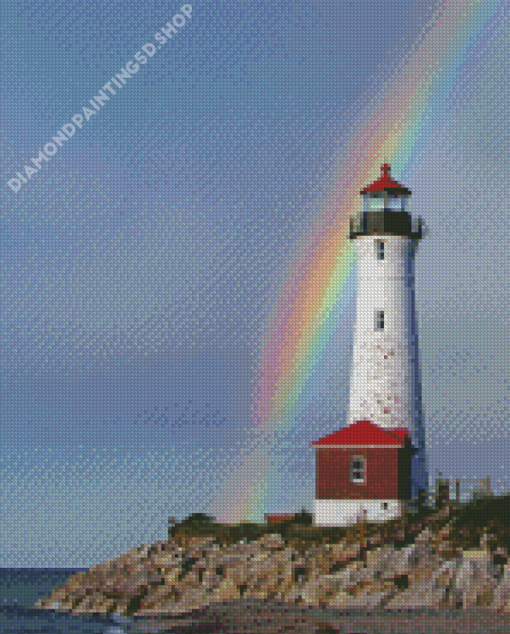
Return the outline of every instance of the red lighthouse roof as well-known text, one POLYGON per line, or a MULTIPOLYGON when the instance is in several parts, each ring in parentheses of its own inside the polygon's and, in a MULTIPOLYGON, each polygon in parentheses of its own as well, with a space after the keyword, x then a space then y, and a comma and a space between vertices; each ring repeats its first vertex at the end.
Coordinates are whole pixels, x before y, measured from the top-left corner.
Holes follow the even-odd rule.
POLYGON ((403 186, 397 181, 390 177, 391 167, 389 164, 383 164, 381 167, 382 176, 359 192, 362 194, 369 194, 372 192, 382 192, 386 191, 395 194, 411 194, 411 191, 407 188, 403 186))
POLYGON ((398 428, 384 429, 369 421, 357 421, 357 422, 339 430, 317 441, 311 442, 312 446, 321 446, 325 445, 330 446, 383 445, 404 445, 408 432, 407 428, 398 428))

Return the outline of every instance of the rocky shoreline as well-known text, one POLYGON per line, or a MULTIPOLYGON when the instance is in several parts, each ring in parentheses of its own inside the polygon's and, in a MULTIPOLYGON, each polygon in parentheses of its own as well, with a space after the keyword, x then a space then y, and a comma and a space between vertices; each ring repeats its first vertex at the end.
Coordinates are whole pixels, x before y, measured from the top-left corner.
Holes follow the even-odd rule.
POLYGON ((34 607, 78 614, 90 613, 109 614, 115 613, 131 616, 177 616, 202 610, 210 605, 241 600, 263 600, 330 609, 402 609, 425 608, 468 609, 481 607, 505 613, 510 612, 510 566, 505 548, 489 549, 483 539, 480 548, 460 551, 450 548, 447 529, 436 535, 426 526, 416 536, 413 543, 403 547, 394 544, 372 545, 369 549, 345 542, 324 544, 301 550, 291 548, 279 534, 269 534, 251 542, 220 546, 213 537, 180 537, 134 548, 118 558, 100 564, 85 572, 79 572, 45 598, 40 599, 34 607))

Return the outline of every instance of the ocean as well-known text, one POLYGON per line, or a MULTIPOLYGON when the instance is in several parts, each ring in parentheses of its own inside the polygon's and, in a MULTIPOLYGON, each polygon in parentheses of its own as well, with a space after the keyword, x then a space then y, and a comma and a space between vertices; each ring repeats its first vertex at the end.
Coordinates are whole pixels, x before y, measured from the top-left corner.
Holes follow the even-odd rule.
POLYGON ((510 634, 510 614, 501 614, 482 608, 470 611, 456 610, 421 610, 390 612, 383 610, 369 614, 359 610, 345 612, 258 600, 245 600, 213 605, 203 611, 181 618, 168 619, 139 618, 123 619, 119 624, 106 617, 88 615, 72 616, 63 613, 31 609, 32 605, 41 597, 49 594, 53 588, 61 584, 80 569, 5 569, 0 569, 0 634, 142 634, 161 634, 165 632, 176 634, 338 634, 440 634, 510 634))

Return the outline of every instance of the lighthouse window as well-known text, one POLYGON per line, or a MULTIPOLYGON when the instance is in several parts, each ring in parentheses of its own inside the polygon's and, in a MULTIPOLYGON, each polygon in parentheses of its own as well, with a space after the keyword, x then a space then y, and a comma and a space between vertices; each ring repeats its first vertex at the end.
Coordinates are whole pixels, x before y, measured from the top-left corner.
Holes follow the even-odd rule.
POLYGON ((385 242, 383 241, 375 241, 376 253, 377 260, 384 260, 385 258, 385 242))
POLYGON ((378 330, 383 330, 384 328, 384 311, 376 311, 375 316, 375 329, 378 330))
POLYGON ((385 202, 384 197, 372 197, 370 201, 370 210, 373 211, 382 211, 384 210, 385 202))
POLYGON ((362 456, 351 456, 350 467, 350 478, 351 482, 365 482, 365 458, 362 456))
POLYGON ((401 210, 402 202, 401 204, 402 199, 398 197, 389 197, 388 200, 387 205, 388 203, 388 209, 389 209, 393 211, 399 211, 401 210))

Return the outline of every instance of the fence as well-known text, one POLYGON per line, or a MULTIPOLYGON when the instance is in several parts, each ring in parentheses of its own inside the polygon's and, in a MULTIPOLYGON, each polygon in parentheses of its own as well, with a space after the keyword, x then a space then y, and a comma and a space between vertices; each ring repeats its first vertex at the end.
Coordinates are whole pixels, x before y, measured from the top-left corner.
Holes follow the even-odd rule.
POLYGON ((454 478, 445 478, 442 473, 438 471, 438 477, 436 477, 434 490, 429 492, 427 496, 429 503, 440 504, 450 501, 454 501, 458 504, 464 502, 492 496, 491 483, 491 476, 489 475, 484 478, 470 478, 466 477, 454 478))

